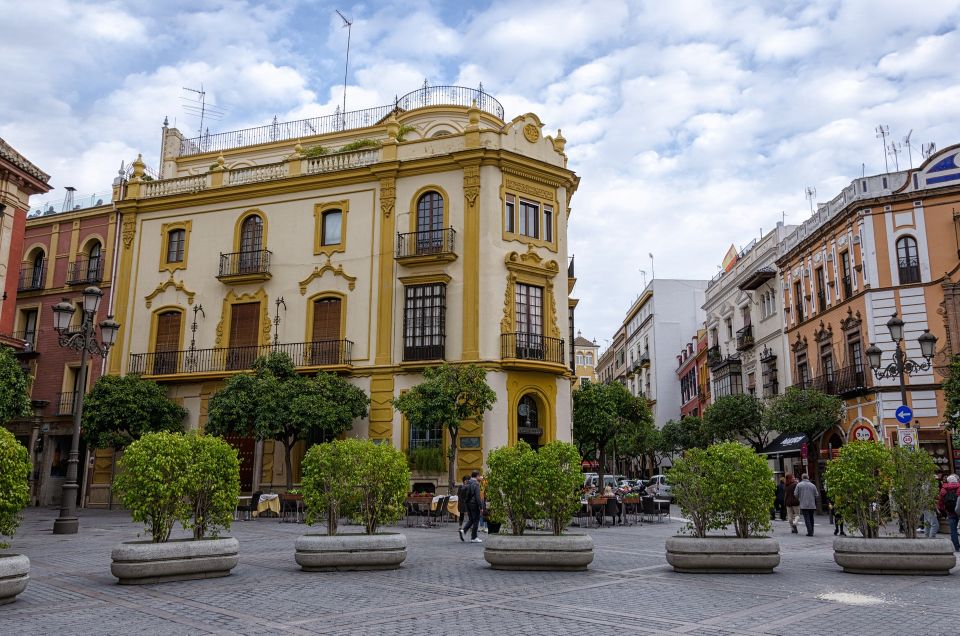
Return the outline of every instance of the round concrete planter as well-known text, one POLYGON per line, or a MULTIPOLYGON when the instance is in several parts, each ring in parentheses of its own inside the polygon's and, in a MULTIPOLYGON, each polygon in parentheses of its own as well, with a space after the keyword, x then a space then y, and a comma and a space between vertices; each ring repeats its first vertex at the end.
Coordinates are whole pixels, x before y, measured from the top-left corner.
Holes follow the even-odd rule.
POLYGON ((229 575, 238 562, 238 541, 234 537, 213 539, 193 540, 178 540, 165 543, 135 542, 123 543, 113 549, 111 571, 119 580, 119 584, 144 584, 221 577, 229 575))
POLYGON ((301 535, 295 543, 295 559, 303 571, 345 571, 398 569, 406 558, 406 536, 398 533, 385 533, 372 535, 360 534, 331 535, 313 534, 301 535))
POLYGON ((836 537, 834 541, 834 560, 845 572, 861 574, 939 575, 948 575, 957 562, 951 542, 946 538, 924 539, 909 539, 890 537, 869 539, 846 537, 836 537))
POLYGON ((30 562, 26 556, 17 554, 0 554, 0 605, 13 602, 18 594, 24 591, 27 586, 29 578, 30 562))
POLYGON ((594 558, 592 538, 588 535, 570 534, 557 536, 549 535, 500 535, 488 535, 484 544, 484 557, 492 569, 505 570, 526 570, 569 571, 586 570, 594 558))
POLYGON ((707 537, 703 538, 674 536, 666 539, 666 559, 676 572, 699 573, 771 573, 780 564, 779 543, 771 538, 707 537))

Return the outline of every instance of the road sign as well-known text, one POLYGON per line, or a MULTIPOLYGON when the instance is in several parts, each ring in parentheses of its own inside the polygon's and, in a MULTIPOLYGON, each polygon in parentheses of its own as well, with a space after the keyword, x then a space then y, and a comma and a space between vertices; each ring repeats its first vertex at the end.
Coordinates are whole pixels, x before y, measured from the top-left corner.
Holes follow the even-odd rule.
POLYGON ((916 443, 916 433, 911 429, 898 429, 899 441, 899 445, 905 447, 914 447, 916 443))
POLYGON ((908 424, 912 420, 913 414, 911 408, 906 405, 901 405, 896 409, 895 414, 896 419, 902 424, 908 424))
POLYGON ((801 453, 801 458, 806 459, 807 459, 808 455, 808 446, 807 442, 803 442, 800 449, 801 453))

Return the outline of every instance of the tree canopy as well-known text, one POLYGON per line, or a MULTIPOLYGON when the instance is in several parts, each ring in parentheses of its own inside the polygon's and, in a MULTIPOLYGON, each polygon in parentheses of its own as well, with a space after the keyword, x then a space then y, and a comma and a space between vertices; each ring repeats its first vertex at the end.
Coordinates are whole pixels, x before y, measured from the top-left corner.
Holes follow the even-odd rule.
POLYGON ((448 485, 452 492, 456 482, 457 441, 461 424, 464 420, 475 419, 481 422, 485 412, 491 409, 496 401, 496 394, 486 381, 486 371, 475 365, 444 365, 426 368, 423 373, 424 380, 393 400, 393 406, 406 417, 411 427, 422 429, 438 428, 447 430, 449 435, 448 464, 448 485))
POLYGON ((353 419, 366 416, 369 400, 364 392, 337 375, 322 372, 313 377, 298 375, 290 358, 285 352, 273 352, 257 359, 253 365, 254 375, 238 374, 228 379, 223 387, 212 396, 209 406, 206 432, 217 435, 234 434, 252 436, 259 440, 272 439, 284 444, 287 488, 293 485, 292 450, 297 441, 309 438, 311 434, 332 438, 351 428, 353 419))
POLYGON ((705 448, 709 443, 704 433, 702 420, 698 417, 689 415, 677 420, 670 420, 664 424, 660 432, 660 448, 664 454, 672 455, 696 448, 705 448))
POLYGON ((615 439, 621 439, 635 449, 646 443, 652 433, 652 416, 645 400, 634 396, 619 382, 609 383, 590 383, 576 390, 573 396, 573 435, 579 447, 591 452, 599 451, 599 485, 603 485, 603 475, 608 447, 615 439))
POLYGON ((769 430, 775 430, 782 433, 805 434, 813 442, 821 435, 839 422, 842 415, 843 402, 839 397, 827 395, 817 389, 801 389, 797 387, 789 387, 786 392, 773 398, 768 405, 764 415, 765 424, 769 430))
POLYGON ((719 397, 705 410, 703 417, 703 432, 711 442, 735 441, 741 438, 751 444, 756 451, 760 451, 768 444, 771 431, 763 417, 764 409, 762 401, 750 394, 732 394, 719 397))
POLYGON ((17 360, 11 348, 0 345, 0 424, 7 422, 15 418, 29 416, 31 412, 30 389, 30 379, 17 360))
POLYGON ((942 384, 945 400, 944 417, 946 421, 946 427, 952 430, 956 433, 960 433, 960 356, 953 356, 948 367, 947 375, 942 384))
POLYGON ((90 393, 83 398, 82 429, 87 444, 94 448, 109 448, 122 449, 145 434, 155 432, 182 432, 187 411, 168 397, 164 388, 152 381, 133 374, 122 376, 101 376, 94 385, 90 393))

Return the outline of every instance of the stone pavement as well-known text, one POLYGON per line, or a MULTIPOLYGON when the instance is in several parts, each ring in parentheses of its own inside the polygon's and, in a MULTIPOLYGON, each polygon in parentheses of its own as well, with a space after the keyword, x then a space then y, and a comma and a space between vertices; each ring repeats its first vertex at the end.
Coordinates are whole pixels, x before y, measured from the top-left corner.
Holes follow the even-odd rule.
POLYGON ((307 526, 264 519, 235 523, 232 533, 241 543, 241 560, 230 577, 144 586, 118 586, 109 572, 111 546, 135 538, 140 529, 121 511, 82 511, 80 535, 69 537, 51 535, 55 510, 30 509, 11 550, 29 555, 32 565, 30 585, 15 603, 0 607, 0 635, 57 634, 411 634, 585 634, 591 636, 639 634, 839 634, 954 635, 960 632, 960 567, 949 577, 864 576, 844 574, 832 561, 832 528, 819 516, 816 536, 791 535, 785 522, 776 522, 774 534, 781 542, 782 563, 773 575, 699 575, 674 573, 665 562, 664 539, 683 527, 679 521, 589 530, 595 541, 595 559, 588 573, 535 573, 491 571, 482 559, 482 546, 459 542, 454 524, 432 529, 400 528, 408 537, 408 558, 403 568, 392 572, 304 573, 293 562, 294 540, 307 526))

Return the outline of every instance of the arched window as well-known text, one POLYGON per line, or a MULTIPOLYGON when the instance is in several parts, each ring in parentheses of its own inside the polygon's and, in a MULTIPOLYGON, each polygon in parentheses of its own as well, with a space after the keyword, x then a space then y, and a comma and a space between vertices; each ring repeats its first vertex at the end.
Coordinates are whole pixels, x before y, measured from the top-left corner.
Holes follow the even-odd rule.
POLYGON ((898 263, 899 280, 900 284, 916 283, 920 282, 920 271, 918 250, 916 239, 911 236, 904 236, 897 240, 896 244, 898 263))
POLYGON ((154 358, 152 368, 153 373, 159 375, 175 373, 177 369, 178 355, 180 344, 182 314, 180 310, 172 309, 156 314, 156 331, 154 345, 154 358))
POLYGON ((315 365, 330 365, 343 363, 341 355, 341 334, 342 304, 340 298, 330 297, 322 297, 313 301, 312 341, 309 346, 310 364, 315 365))
POLYGON ((588 366, 593 366, 594 362, 592 353, 587 352, 584 357, 585 363, 588 366))
POLYGON ((535 449, 539 447, 539 442, 542 431, 539 427, 539 420, 538 405, 536 400, 532 395, 528 394, 520 398, 517 409, 518 439, 525 441, 535 449))
POLYGON ((43 281, 45 261, 45 253, 40 249, 37 250, 32 261, 32 269, 29 277, 26 281, 29 289, 39 289, 43 287, 43 281))
POLYGON ((263 219, 259 216, 254 214, 247 217, 242 224, 240 238, 239 273, 250 273, 262 271, 262 264, 265 260, 265 256, 262 251, 263 219))
POLYGON ((92 282, 100 280, 102 275, 102 251, 100 241, 94 241, 89 244, 88 251, 88 256, 86 272, 86 279, 92 282))
POLYGON ((440 251, 443 245, 444 205, 443 197, 436 191, 425 192, 417 201, 416 236, 417 254, 431 254, 440 251))

